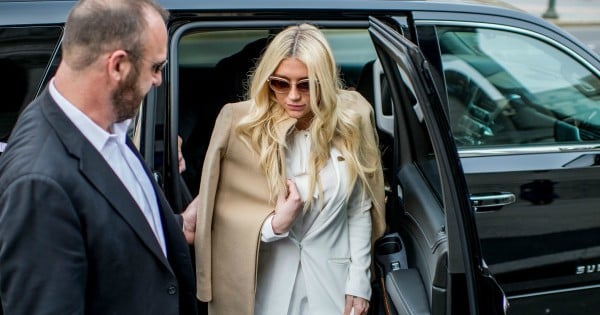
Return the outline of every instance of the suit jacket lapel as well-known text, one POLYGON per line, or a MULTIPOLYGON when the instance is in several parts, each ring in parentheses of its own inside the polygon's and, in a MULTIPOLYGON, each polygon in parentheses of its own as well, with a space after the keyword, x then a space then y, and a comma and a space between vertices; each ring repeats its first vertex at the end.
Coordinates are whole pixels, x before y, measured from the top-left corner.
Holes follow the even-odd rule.
POLYGON ((101 155, 71 122, 54 101, 47 89, 39 96, 45 98, 45 102, 41 103, 43 112, 70 154, 79 159, 80 171, 130 226, 150 251, 170 269, 169 265, 154 235, 141 210, 128 191, 101 155))
POLYGON ((145 171, 145 175, 149 177, 156 195, 160 213, 163 230, 167 247, 167 255, 171 251, 175 250, 175 245, 180 243, 182 244, 186 244, 178 225, 174 218, 174 213, 169 204, 162 190, 158 185, 151 172, 151 171, 145 163, 142 157, 130 138, 127 139, 127 144, 141 162, 145 171), (182 237, 174 242, 171 241, 175 238, 179 238, 180 235, 182 237), (172 228, 177 226, 177 229, 172 228))
MULTIPOLYGON (((192 265, 190 253, 190 249, 186 241, 182 232, 182 227, 176 222, 174 213, 167 200, 162 190, 156 181, 151 178, 151 182, 156 193, 166 245, 167 249, 167 258, 170 263, 171 270, 176 274, 182 287, 194 288, 194 278, 193 270, 188 267, 192 265)), ((143 162, 143 159, 130 139, 127 139, 127 144, 137 157, 143 162)), ((142 163, 147 176, 151 176, 151 172, 145 163, 142 163)))

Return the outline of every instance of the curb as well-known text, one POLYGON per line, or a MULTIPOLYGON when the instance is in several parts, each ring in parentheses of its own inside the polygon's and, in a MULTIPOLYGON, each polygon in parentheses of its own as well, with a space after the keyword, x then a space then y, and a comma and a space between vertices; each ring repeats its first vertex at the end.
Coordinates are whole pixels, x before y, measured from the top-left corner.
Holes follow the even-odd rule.
POLYGON ((545 20, 554 24, 560 27, 579 26, 600 26, 600 20, 563 20, 545 19, 545 20))

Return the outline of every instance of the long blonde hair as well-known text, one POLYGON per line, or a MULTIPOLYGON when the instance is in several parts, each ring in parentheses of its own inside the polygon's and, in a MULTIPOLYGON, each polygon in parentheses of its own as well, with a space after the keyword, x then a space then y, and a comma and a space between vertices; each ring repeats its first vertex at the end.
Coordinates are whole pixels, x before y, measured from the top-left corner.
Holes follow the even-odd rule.
MULTIPOLYGON (((319 181, 318 173, 326 164, 330 156, 330 149, 332 145, 340 150, 348 166, 350 178, 348 189, 352 189, 357 179, 374 202, 373 188, 369 186, 367 178, 376 174, 380 164, 380 159, 377 143, 372 143, 365 134, 374 130, 360 130, 361 123, 359 115, 355 111, 339 109, 338 102, 344 102, 341 92, 342 87, 333 54, 322 32, 311 24, 301 24, 288 27, 274 37, 262 56, 250 80, 249 98, 253 100, 253 105, 248 115, 240 121, 236 130, 241 139, 258 154, 261 166, 265 173, 272 194, 271 201, 276 196, 287 193, 285 166, 285 162, 281 153, 286 147, 286 135, 278 136, 276 128, 278 123, 289 118, 284 108, 279 105, 268 85, 268 79, 275 71, 283 59, 295 57, 307 66, 310 85, 310 108, 314 115, 310 128, 311 140, 311 148, 308 171, 310 178, 309 191, 319 190, 319 200, 322 200, 322 192, 319 181)), ((310 197, 304 208, 309 208, 313 201, 310 197)))

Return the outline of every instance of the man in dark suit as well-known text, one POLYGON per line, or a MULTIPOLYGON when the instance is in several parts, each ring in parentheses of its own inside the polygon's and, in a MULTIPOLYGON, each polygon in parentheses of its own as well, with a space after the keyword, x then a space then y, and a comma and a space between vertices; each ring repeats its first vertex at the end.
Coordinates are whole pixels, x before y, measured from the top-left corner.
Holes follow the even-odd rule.
POLYGON ((15 127, 6 150, 0 158, 0 296, 4 312, 11 315, 64 314, 92 314, 171 315, 196 314, 196 304, 194 278, 187 240, 192 240, 195 221, 195 207, 190 207, 180 216, 175 216, 137 151, 127 136, 128 123, 138 110, 143 98, 150 88, 161 84, 161 71, 166 62, 167 48, 166 12, 151 0, 82 0, 72 10, 67 20, 63 42, 63 59, 55 76, 46 89, 21 115, 15 127))

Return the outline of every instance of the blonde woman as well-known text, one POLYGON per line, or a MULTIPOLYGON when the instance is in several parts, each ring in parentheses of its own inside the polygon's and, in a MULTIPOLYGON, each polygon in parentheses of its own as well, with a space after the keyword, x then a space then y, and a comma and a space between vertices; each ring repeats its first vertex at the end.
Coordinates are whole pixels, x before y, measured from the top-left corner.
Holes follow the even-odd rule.
POLYGON ((370 105, 359 93, 342 90, 332 52, 322 32, 312 25, 303 24, 287 28, 273 38, 260 60, 251 78, 248 101, 226 105, 217 119, 204 165, 200 189, 195 245, 197 262, 198 299, 209 302, 209 314, 353 314, 367 314, 371 292, 370 274, 371 254, 371 240, 381 235, 384 229, 382 172, 370 105))

